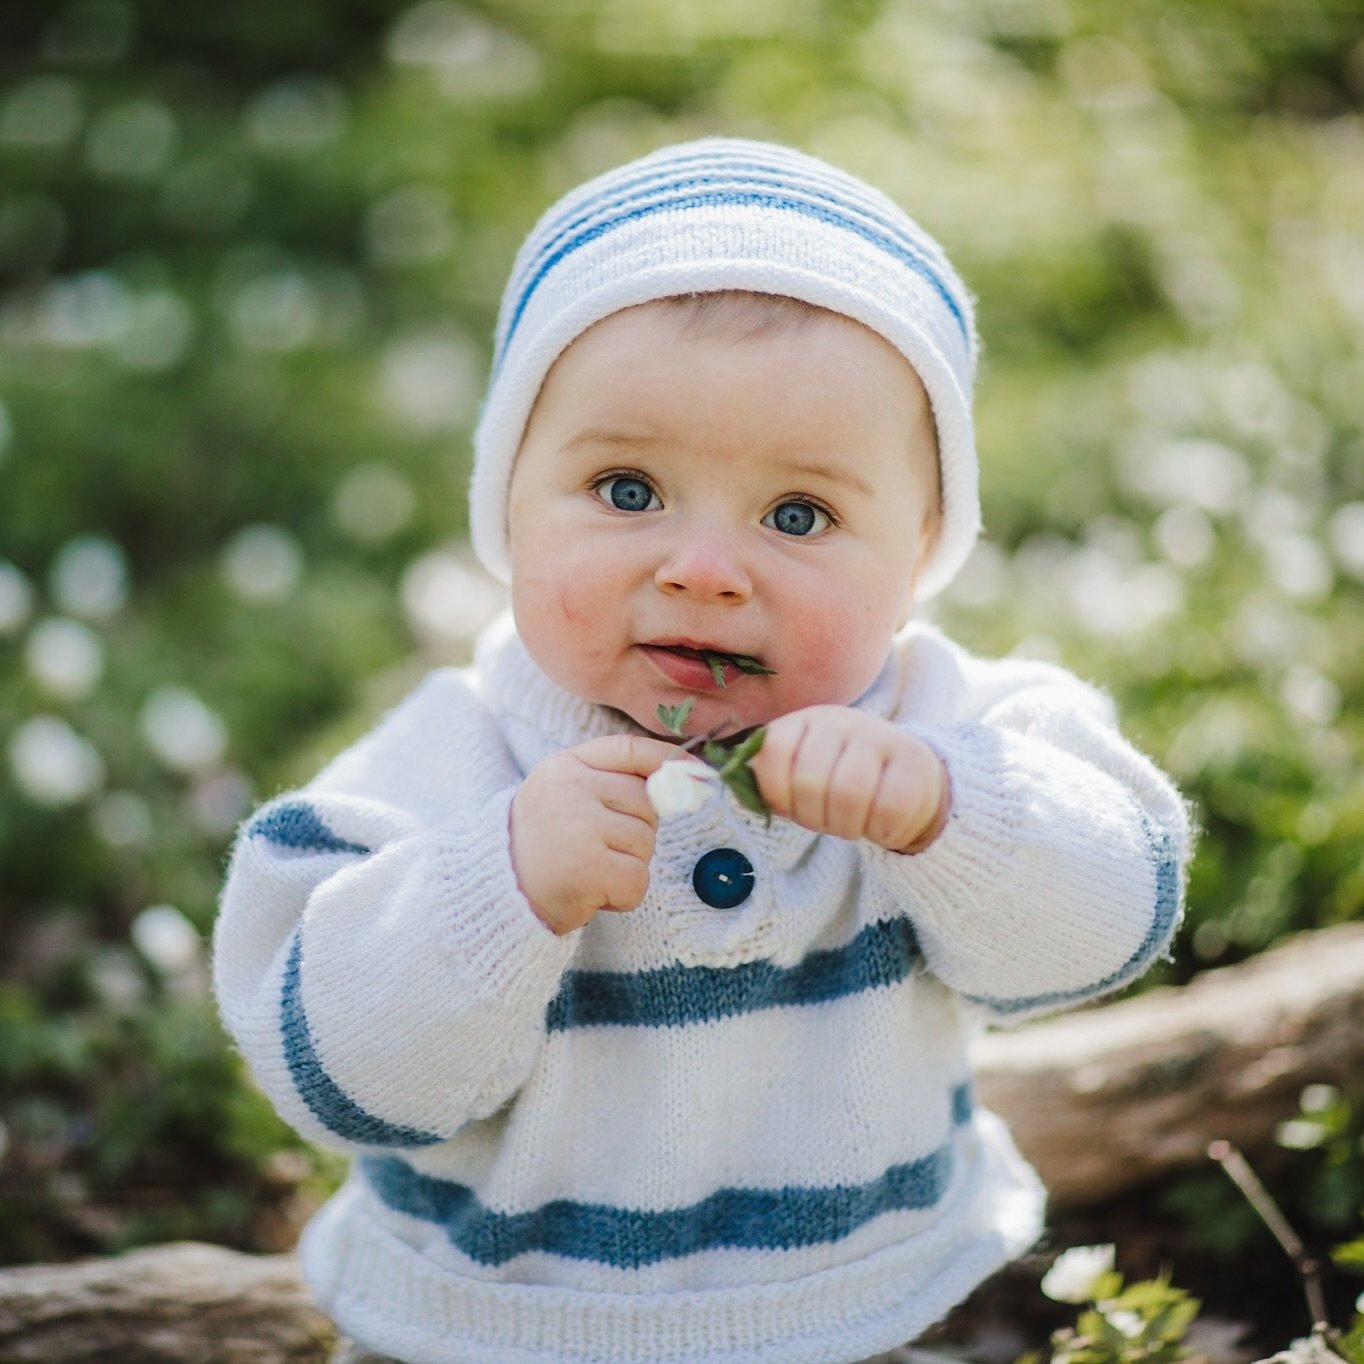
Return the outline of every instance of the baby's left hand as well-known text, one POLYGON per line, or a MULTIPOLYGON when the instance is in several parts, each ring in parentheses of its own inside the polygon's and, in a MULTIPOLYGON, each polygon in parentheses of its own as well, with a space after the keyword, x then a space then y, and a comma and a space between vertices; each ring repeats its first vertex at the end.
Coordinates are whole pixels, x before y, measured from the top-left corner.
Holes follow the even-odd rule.
POLYGON ((814 831, 853 840, 864 838, 893 851, 908 853, 921 850, 935 839, 946 821, 951 791, 945 766, 937 754, 922 741, 888 721, 842 706, 817 705, 786 714, 767 724, 765 740, 750 764, 762 793, 774 812, 814 831))

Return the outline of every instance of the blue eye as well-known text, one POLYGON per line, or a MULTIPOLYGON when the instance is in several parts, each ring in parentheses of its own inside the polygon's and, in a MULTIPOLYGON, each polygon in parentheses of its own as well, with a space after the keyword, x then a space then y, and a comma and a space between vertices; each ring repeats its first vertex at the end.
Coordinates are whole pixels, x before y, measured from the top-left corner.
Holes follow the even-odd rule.
POLYGON ((764 519, 764 523, 785 534, 793 536, 806 536, 831 524, 829 516, 811 503, 800 501, 788 501, 779 505, 764 519))
POLYGON ((651 486, 641 478, 629 476, 617 476, 607 479, 598 485, 596 491, 617 510, 628 512, 640 512, 651 509, 658 500, 651 486))

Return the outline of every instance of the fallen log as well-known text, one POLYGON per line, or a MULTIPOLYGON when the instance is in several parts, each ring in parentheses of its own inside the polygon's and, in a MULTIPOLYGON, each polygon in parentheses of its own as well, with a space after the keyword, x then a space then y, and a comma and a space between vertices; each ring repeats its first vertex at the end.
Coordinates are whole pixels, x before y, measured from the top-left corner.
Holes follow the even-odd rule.
POLYGON ((200 1243, 176 1243, 145 1248, 114 1257, 60 1265, 29 1266, 0 1271, 0 1364, 324 1364, 337 1338, 334 1326, 312 1303, 291 1254, 255 1256, 200 1243))
POLYGON ((1299 1093, 1307 1083, 1359 1086, 1364 1080, 1364 922, 1305 932, 1244 963, 1204 973, 1185 986, 1161 988, 1124 1000, 982 1037, 974 1050, 981 1101, 1007 1119, 1020 1148, 1038 1169, 1057 1209, 1092 1204, 1204 1161, 1212 1140, 1230 1140, 1250 1158, 1273 1158, 1275 1125, 1297 1113, 1299 1093))
MULTIPOLYGON (((1209 1142, 1226 1138, 1255 1160, 1273 1149, 1274 1126, 1294 1111, 1305 1083, 1359 1084, 1364 1078, 1364 928, 1364 922, 1305 933, 1245 963, 1206 973, 1189 983, 982 1037, 976 1051, 980 1099, 1003 1116, 1061 1208, 1091 1204, 1206 1160, 1209 1142)), ((182 1243, 142 1249, 114 1258, 0 1271, 0 1364, 324 1364, 336 1339, 333 1327, 311 1303, 292 1255, 252 1256, 212 1246, 182 1243)))

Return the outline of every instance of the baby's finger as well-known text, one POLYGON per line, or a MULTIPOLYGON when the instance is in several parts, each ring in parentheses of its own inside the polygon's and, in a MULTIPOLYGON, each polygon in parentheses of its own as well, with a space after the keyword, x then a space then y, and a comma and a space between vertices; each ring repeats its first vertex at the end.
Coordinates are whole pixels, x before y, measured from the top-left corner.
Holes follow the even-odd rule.
POLYGON ((880 749, 865 743, 849 742, 844 746, 835 763, 829 780, 825 802, 825 831, 846 839, 855 840, 865 836, 887 758, 880 749))
POLYGON ((600 831, 601 840, 608 850, 633 857, 647 864, 652 857, 656 841, 655 827, 630 814, 605 813, 600 831))
POLYGON ((604 809, 642 822, 651 831, 658 827, 658 815, 648 797, 644 780, 636 775, 610 771, 594 771, 591 778, 593 794, 604 809))
POLYGON ((791 781, 795 758, 808 725, 807 716, 800 711, 778 717, 767 725, 762 746, 750 764, 762 794, 774 812, 784 816, 789 814, 792 800, 791 781))
POLYGON ((607 848, 602 853, 602 874, 599 881, 599 908, 606 911, 628 911, 637 908, 645 898, 650 880, 649 862, 629 853, 607 848))
POLYGON ((791 771, 789 817, 807 828, 823 831, 829 827, 827 802, 832 774, 845 746, 845 737, 836 727, 810 725, 806 729, 794 758, 791 771))
POLYGON ((639 777, 648 777, 666 760, 679 756, 677 746, 655 738, 638 735, 607 735, 588 741, 569 750, 576 759, 585 765, 599 771, 632 774, 639 777))

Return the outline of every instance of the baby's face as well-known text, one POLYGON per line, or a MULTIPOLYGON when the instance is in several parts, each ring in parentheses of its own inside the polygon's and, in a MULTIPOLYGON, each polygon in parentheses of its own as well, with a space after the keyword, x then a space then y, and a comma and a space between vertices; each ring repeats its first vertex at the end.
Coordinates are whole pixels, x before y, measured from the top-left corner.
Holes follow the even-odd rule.
POLYGON ((830 313, 755 335, 688 324, 684 311, 650 303, 616 313, 591 328, 558 358, 540 393, 513 470, 509 510, 513 606, 520 636, 540 668, 570 693, 619 710, 658 734, 657 706, 695 702, 688 733, 740 730, 813 703, 851 703, 873 682, 886 660, 892 635, 908 616, 936 479, 936 454, 928 399, 913 369, 889 343, 861 325, 830 313), (727 666, 721 687, 700 652, 749 656, 774 675, 750 675, 727 666))

